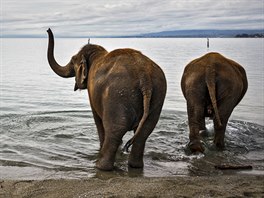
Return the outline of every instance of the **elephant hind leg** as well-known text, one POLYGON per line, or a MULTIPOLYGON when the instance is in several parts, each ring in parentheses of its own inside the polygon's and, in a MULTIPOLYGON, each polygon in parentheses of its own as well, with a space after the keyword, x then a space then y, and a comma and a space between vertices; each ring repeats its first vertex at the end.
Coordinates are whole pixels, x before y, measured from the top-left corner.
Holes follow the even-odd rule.
POLYGON ((99 169, 107 171, 113 170, 114 166, 115 159, 117 150, 120 145, 122 141, 122 138, 111 135, 106 135, 104 141, 103 145, 100 151, 99 158, 96 164, 96 167, 99 169))
POLYGON ((122 103, 113 103, 108 101, 107 100, 105 105, 104 103, 104 110, 102 122, 104 130, 104 139, 100 152, 98 160, 96 164, 96 168, 103 170, 112 170, 114 167, 115 160, 117 151, 122 142, 123 137, 127 131, 131 130, 131 124, 133 121, 135 116, 132 112, 129 116, 127 111, 122 103))
POLYGON ((93 115, 97 130, 99 138, 100 144, 100 149, 102 148, 104 141, 105 136, 105 132, 103 124, 101 119, 95 111, 93 109, 92 113, 93 111, 93 115))
MULTIPOLYGON (((128 130, 127 124, 122 123, 124 124, 114 122, 114 120, 109 119, 109 116, 108 119, 103 122, 104 124, 105 133, 104 140, 102 147, 100 151, 99 158, 96 165, 97 168, 103 170, 111 170, 114 168, 114 164, 117 151, 122 142, 122 139, 124 135, 128 130)), ((114 119, 117 120, 119 119, 114 119)))
POLYGON ((151 112, 144 123, 142 127, 142 129, 138 135, 133 143, 131 151, 129 156, 128 165, 133 168, 143 168, 144 165, 143 158, 144 153, 145 145, 147 139, 154 129, 159 119, 161 111, 161 108, 157 108, 157 109, 151 112))
POLYGON ((222 126, 221 127, 217 127, 216 123, 215 122, 217 121, 214 121, 214 129, 215 133, 214 138, 214 143, 217 148, 222 150, 223 148, 224 150, 225 145, 224 141, 225 135, 225 133, 227 122, 222 122, 222 126))
POLYGON ((188 114, 189 130, 190 130, 189 137, 190 142, 189 142, 188 146, 192 153, 193 152, 199 152, 203 153, 204 151, 204 146, 200 136, 200 130, 205 130, 205 125, 204 106, 203 101, 200 99, 195 99, 198 100, 194 102, 192 101, 187 101, 187 110, 188 114))
POLYGON ((224 143, 226 127, 228 122, 228 120, 233 110, 234 106, 227 103, 222 103, 220 107, 219 108, 219 114, 222 124, 223 125, 219 126, 217 121, 214 117, 214 129, 215 133, 214 138, 214 143, 217 148, 223 150, 225 146, 225 141, 224 143))

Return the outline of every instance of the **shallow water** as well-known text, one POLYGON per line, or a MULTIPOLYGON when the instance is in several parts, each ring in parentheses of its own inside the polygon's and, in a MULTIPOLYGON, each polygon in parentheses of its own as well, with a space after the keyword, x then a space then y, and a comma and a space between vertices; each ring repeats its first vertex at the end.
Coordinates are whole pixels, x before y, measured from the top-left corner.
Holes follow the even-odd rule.
MULTIPOLYGON (((263 69, 264 63, 263 53, 264 49, 263 39, 210 39, 210 50, 206 49, 206 39, 137 39, 92 39, 92 42, 102 45, 109 51, 118 48, 128 47, 138 49, 161 66, 167 76, 168 88, 166 99, 159 123, 147 141, 144 158, 145 166, 143 170, 128 169, 127 164, 128 155, 119 151, 117 155, 116 170, 112 172, 102 172, 94 168, 99 148, 99 143, 95 126, 90 108, 86 91, 73 92, 74 79, 62 79, 53 73, 47 63, 46 57, 47 39, 2 39, 1 45, 0 118, 0 179, 34 179, 57 178, 79 178, 94 177, 107 178, 117 176, 145 176, 149 177, 172 176, 235 174, 264 174, 264 123, 264 73, 263 69), (186 105, 180 89, 180 80, 184 66, 193 59, 210 51, 217 51, 243 65, 247 72, 249 84, 249 89, 241 103, 236 107, 229 121, 226 133, 226 148, 223 152, 215 150, 212 146, 213 126, 211 121, 207 121, 207 135, 204 139, 207 148, 205 154, 190 155, 186 147, 188 140, 188 130, 186 110, 186 105), (252 165, 254 170, 240 171, 224 171, 218 170, 213 166, 225 163, 232 164, 252 165)), ((55 48, 55 55, 59 63, 66 64, 70 58, 85 43, 87 39, 56 39, 55 48)), ((123 140, 124 144, 132 135, 129 131, 123 140)))

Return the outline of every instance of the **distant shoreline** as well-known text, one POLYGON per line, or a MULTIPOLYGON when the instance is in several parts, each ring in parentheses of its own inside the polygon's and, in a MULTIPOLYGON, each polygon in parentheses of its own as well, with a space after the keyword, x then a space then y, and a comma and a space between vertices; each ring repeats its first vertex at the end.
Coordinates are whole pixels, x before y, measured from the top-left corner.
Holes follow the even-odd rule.
MULTIPOLYGON (((235 35, 237 36, 223 37, 217 37, 203 36, 205 37, 199 36, 201 37, 197 36, 198 37, 194 36, 143 36, 115 36, 109 37, 105 36, 99 37, 94 36, 94 37, 79 36, 73 37, 67 36, 59 36, 56 38, 67 38, 71 39, 86 38, 185 38, 183 39, 190 38, 211 38, 209 39, 218 38, 264 38, 264 35, 258 36, 253 36, 249 35, 247 36, 239 35, 235 35)), ((41 39, 45 39, 48 37, 36 36, 3 36, 5 37, 0 37, 0 39, 17 39, 21 38, 28 39, 37 39, 37 38, 41 39)))
MULTIPOLYGON (((264 38, 264 29, 246 30, 215 30, 211 29, 213 30, 185 30, 167 31, 148 33, 137 34, 127 35, 105 35, 99 36, 93 35, 89 35, 89 33, 84 33, 87 34, 83 36, 77 35, 71 35, 70 33, 67 35, 62 33, 60 34, 56 34, 58 39, 59 38, 264 38)), ((0 35, 0 38, 47 38, 46 31, 43 31, 43 34, 34 35, 32 34, 10 34, 6 35, 4 34, 0 35)))

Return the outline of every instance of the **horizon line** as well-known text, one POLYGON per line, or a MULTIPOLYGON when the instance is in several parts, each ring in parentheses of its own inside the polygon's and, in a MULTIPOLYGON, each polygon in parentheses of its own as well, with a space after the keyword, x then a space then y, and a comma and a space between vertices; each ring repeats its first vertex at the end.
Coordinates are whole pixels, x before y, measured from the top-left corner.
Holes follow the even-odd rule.
MULTIPOLYGON (((260 28, 261 29, 228 29, 224 30, 214 29, 200 29, 172 30, 156 32, 138 34, 130 35, 113 35, 105 36, 107 35, 99 36, 94 35, 92 36, 72 36, 58 35, 55 37, 60 38, 208 38, 206 37, 213 38, 217 38, 221 37, 226 38, 232 38, 236 36, 238 34, 244 34, 242 33, 248 34, 247 32, 256 32, 253 34, 264 34, 264 29, 260 28), (174 35, 163 35, 169 33, 176 34, 174 35), (217 32, 221 34, 217 36, 217 32), (176 35, 178 34, 176 33, 182 33, 180 34, 176 35), (193 34, 189 33, 193 32, 193 34), (236 32, 238 33, 233 33, 236 32)), ((35 35, 31 34, 2 34, 1 33, 0 38, 48 38, 42 34, 35 35)))

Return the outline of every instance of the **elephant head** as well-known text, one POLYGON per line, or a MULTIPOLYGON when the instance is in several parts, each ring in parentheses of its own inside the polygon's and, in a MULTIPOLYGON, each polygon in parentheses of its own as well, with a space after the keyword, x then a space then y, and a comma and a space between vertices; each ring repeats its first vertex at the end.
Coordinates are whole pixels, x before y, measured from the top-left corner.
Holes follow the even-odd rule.
POLYGON ((105 49, 100 46, 89 44, 85 45, 77 54, 72 57, 70 61, 66 66, 62 66, 58 64, 54 57, 54 37, 52 32, 50 28, 47 30, 49 37, 48 50, 47 55, 49 64, 53 71, 58 75, 65 78, 74 77, 75 77, 75 81, 74 92, 78 89, 87 89, 87 83, 89 68, 96 56, 100 51, 106 51, 105 49))

